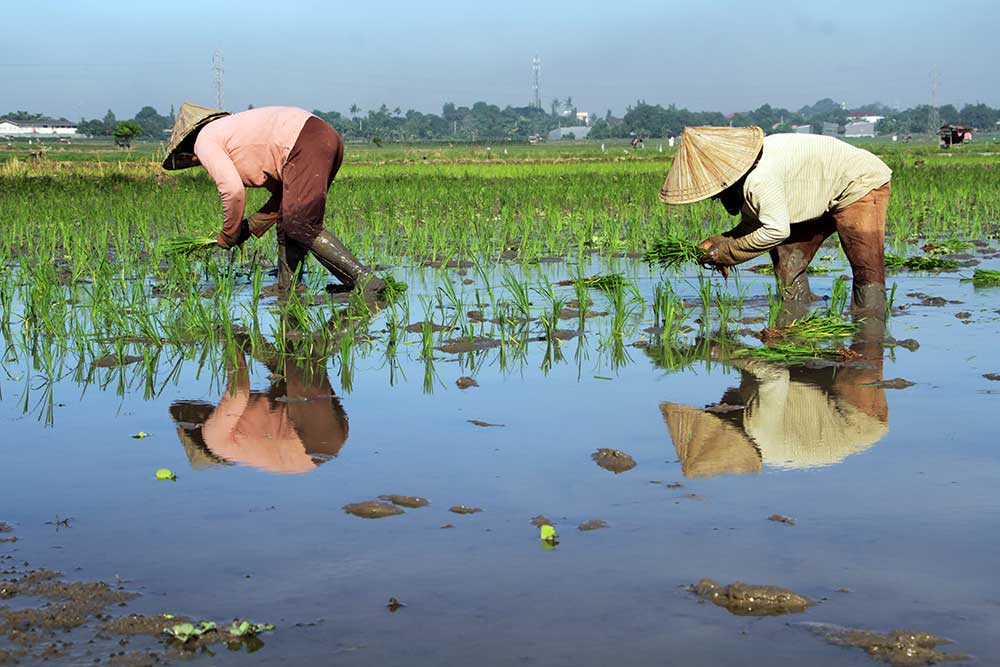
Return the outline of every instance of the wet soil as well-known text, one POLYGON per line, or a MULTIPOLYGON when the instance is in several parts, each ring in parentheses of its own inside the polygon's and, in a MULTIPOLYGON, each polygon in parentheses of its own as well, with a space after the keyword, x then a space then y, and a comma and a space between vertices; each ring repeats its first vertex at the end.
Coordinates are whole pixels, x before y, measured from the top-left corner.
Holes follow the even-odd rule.
POLYGON ((483 511, 481 508, 476 507, 472 507, 461 505, 456 505, 449 508, 449 511, 453 513, 465 515, 479 513, 483 511))
POLYGON ((93 360, 92 367, 97 368, 113 368, 128 365, 142 361, 144 357, 133 355, 124 355, 122 358, 114 355, 107 355, 93 360))
POLYGON ((960 312, 954 314, 957 319, 966 320, 972 318, 972 313, 967 311, 960 312))
POLYGON ((913 667, 944 662, 966 661, 970 658, 964 655, 943 653, 935 649, 939 646, 951 644, 951 641, 928 633, 899 629, 883 633, 848 628, 827 624, 811 623, 805 625, 813 632, 833 645, 860 648, 875 660, 902 667, 913 667))
POLYGON ((460 376, 456 381, 456 385, 459 389, 463 390, 474 387, 478 387, 479 385, 477 381, 474 378, 466 376, 460 376))
POLYGON ((606 448, 600 448, 590 456, 599 466, 616 474, 619 474, 633 469, 636 465, 635 460, 625 452, 618 450, 606 448))
POLYGON ((191 618, 166 614, 151 616, 132 614, 127 616, 116 618, 104 624, 99 628, 103 632, 116 635, 131 636, 139 636, 162 637, 165 629, 180 623, 194 622, 191 618))
POLYGON ((789 517, 783 515, 777 514, 773 514, 768 517, 769 521, 781 523, 786 525, 793 526, 797 523, 795 520, 789 517))
POLYGON ((993 381, 1000 381, 1000 373, 987 373, 981 376, 988 380, 993 381))
POLYGON ((344 505, 342 509, 348 513, 361 518, 370 519, 374 519, 403 514, 403 510, 390 503, 375 501, 366 501, 344 505))
POLYGON ((459 338, 446 340, 441 345, 436 347, 437 350, 450 354, 466 353, 486 350, 498 347, 502 344, 499 340, 479 336, 471 338, 459 338))
POLYGON ((770 616, 802 612, 815 603, 810 598, 781 587, 766 585, 754 585, 737 582, 723 587, 711 579, 703 579, 689 588, 691 592, 724 608, 736 615, 747 616, 770 616))
POLYGON ((568 320, 577 319, 581 316, 581 312, 583 312, 584 319, 588 319, 605 316, 609 315, 607 311, 593 311, 589 310, 585 311, 580 311, 579 309, 571 308, 562 308, 559 314, 559 319, 564 320, 568 320))
POLYGON ((593 519, 582 523, 577 526, 578 531, 590 531, 602 529, 608 527, 608 523, 606 521, 598 519, 593 519))
POLYGON ((414 496, 409 496, 393 494, 379 495, 380 500, 391 502, 392 504, 408 508, 419 508, 429 505, 429 501, 425 498, 414 496))
POLYGON ((912 352, 918 351, 920 344, 917 340, 911 338, 907 339, 898 340, 892 337, 887 337, 884 342, 885 347, 902 347, 912 352))
POLYGON ((493 427, 504 427, 504 424, 492 423, 476 419, 471 419, 466 421, 474 426, 486 428, 493 427))
POLYGON ((454 330, 455 327, 437 324, 432 322, 429 323, 424 321, 409 324, 405 329, 408 333, 422 333, 425 324, 429 324, 431 331, 435 333, 454 330))
POLYGON ((533 526, 540 527, 544 525, 555 525, 552 521, 543 515, 540 514, 533 517, 530 522, 533 526))
POLYGON ((904 389, 915 385, 915 383, 902 378, 893 378, 895 379, 884 380, 875 384, 876 387, 887 389, 904 389))

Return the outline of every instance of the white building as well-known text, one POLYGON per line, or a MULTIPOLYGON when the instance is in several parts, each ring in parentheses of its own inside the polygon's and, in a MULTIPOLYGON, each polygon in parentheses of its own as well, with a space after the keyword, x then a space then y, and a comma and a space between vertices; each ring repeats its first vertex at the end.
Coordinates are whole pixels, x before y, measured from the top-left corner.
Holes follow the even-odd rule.
POLYGON ((853 123, 862 122, 874 124, 885 117, 881 115, 869 114, 858 112, 848 114, 848 122, 853 123))
POLYGON ((590 125, 591 114, 588 112, 581 112, 577 111, 575 115, 577 120, 588 126, 590 125))
POLYGON ((875 122, 870 122, 861 121, 859 122, 853 122, 846 125, 844 135, 846 137, 875 137, 875 122))
POLYGON ((582 139, 586 138, 592 128, 585 126, 576 126, 574 127, 564 127, 558 128, 549 132, 547 139, 553 141, 570 138, 571 134, 573 139, 582 139))
POLYGON ((0 136, 15 137, 61 136, 73 136, 77 134, 77 128, 76 124, 66 121, 45 118, 40 120, 24 121, 0 120, 0 136))

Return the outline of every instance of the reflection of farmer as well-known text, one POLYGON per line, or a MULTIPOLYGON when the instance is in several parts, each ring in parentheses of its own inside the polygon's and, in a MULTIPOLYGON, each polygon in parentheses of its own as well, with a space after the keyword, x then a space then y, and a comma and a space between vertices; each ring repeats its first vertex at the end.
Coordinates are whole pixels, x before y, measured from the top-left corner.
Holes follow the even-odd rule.
POLYGON ((276 222, 279 247, 279 289, 289 289, 295 281, 307 253, 311 252, 323 266, 348 287, 364 285, 366 295, 376 296, 386 289, 384 282, 374 276, 337 238, 323 227, 327 192, 343 161, 343 145, 339 134, 322 120, 301 109, 286 107, 265 107, 234 114, 185 103, 181 105, 162 166, 169 170, 188 168, 201 164, 215 181, 222 199, 224 223, 217 243, 225 249, 240 245, 252 234, 259 236, 276 222), (271 197, 258 212, 244 219, 245 187, 263 187, 271 193, 271 197))
POLYGON ((193 467, 226 462, 244 464, 279 473, 300 473, 309 471, 339 453, 348 436, 348 420, 338 398, 334 395, 324 367, 304 369, 289 363, 283 370, 285 376, 274 381, 267 392, 252 391, 246 362, 241 354, 236 368, 230 372, 226 389, 216 407, 197 401, 181 401, 170 406, 171 413, 178 426, 178 432, 193 467))
POLYGON ((881 342, 873 339, 853 346, 867 359, 859 366, 831 368, 786 367, 745 358, 731 363, 741 371, 740 388, 728 390, 721 401, 722 408, 708 411, 668 402, 659 405, 686 477, 693 477, 756 472, 765 465, 781 468, 801 468, 831 465, 872 446, 888 433, 888 410, 883 389, 875 385, 882 380, 881 342))
POLYGON ((855 308, 883 309, 885 301, 884 256, 884 225, 890 190, 891 171, 877 156, 832 137, 780 133, 764 138, 761 128, 691 127, 684 129, 679 149, 659 197, 667 204, 685 204, 711 198, 720 200, 731 215, 741 214, 741 223, 730 232, 704 240, 701 245, 708 251, 708 263, 722 268, 737 265, 769 250, 779 285, 788 299, 814 299, 809 287, 806 268, 826 238, 836 231, 854 275, 853 300, 855 308))

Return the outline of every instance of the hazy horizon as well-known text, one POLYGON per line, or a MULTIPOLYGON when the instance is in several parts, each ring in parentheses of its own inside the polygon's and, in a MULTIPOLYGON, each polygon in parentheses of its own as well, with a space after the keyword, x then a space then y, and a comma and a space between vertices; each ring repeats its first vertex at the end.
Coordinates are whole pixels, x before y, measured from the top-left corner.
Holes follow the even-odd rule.
POLYGON ((139 10, 119 0, 66 2, 41 0, 4 9, 8 30, 0 47, 1 114, 19 109, 74 120, 102 117, 109 108, 124 119, 148 104, 164 114, 184 101, 215 105, 213 53, 222 50, 225 107, 236 112, 252 105, 280 104, 347 113, 353 103, 368 111, 382 105, 438 113, 445 102, 467 107, 477 101, 524 107, 532 100, 532 56, 540 56, 542 106, 571 95, 578 109, 603 114, 610 108, 618 116, 637 101, 727 113, 752 109, 765 103, 794 110, 828 96, 851 107, 876 102, 903 109, 932 101, 932 71, 939 71, 937 104, 1000 103, 993 30, 1000 17, 1000 8, 982 0, 948 7, 949 19, 942 26, 940 9, 896 0, 844 10, 779 1, 767 12, 733 1, 710 4, 634 2, 627 8, 588 1, 567 8, 537 7, 523 0, 485 7, 450 1, 424 5, 388 1, 375 9, 355 3, 287 2, 279 7, 259 0, 245 0, 237 15, 221 3, 181 1, 139 10))

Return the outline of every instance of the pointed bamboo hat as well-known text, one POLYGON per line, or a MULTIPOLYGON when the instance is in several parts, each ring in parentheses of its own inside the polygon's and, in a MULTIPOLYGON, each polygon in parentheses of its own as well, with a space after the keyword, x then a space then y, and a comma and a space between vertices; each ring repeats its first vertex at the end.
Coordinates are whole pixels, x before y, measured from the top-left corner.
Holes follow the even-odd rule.
POLYGON ((211 121, 230 114, 221 110, 204 107, 184 102, 179 109, 167 148, 166 155, 162 165, 165 170, 176 170, 192 167, 196 164, 190 155, 184 154, 190 153, 190 149, 184 153, 180 152, 179 149, 186 139, 198 130, 211 121))
POLYGON ((762 148, 764 132, 760 127, 720 127, 702 126, 685 128, 681 137, 680 145, 659 196, 660 200, 667 204, 686 204, 696 202, 718 194, 741 177, 752 167, 762 148))
POLYGON ((750 474, 759 472, 762 467, 761 457, 757 449, 740 429, 716 416, 690 406, 666 402, 660 404, 661 413, 668 428, 685 477, 710 477, 727 474, 750 474))

